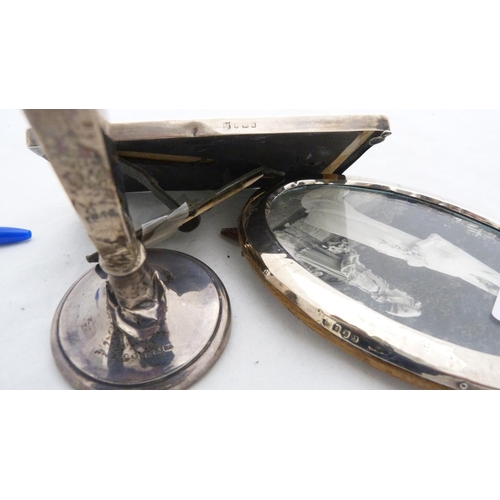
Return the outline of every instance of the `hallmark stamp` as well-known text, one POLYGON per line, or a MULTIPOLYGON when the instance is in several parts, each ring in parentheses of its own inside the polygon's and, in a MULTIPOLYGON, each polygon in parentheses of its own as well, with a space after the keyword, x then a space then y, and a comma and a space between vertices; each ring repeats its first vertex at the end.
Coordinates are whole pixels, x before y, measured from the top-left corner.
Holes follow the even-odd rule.
POLYGON ((247 122, 235 122, 227 121, 223 123, 223 128, 226 130, 231 130, 232 128, 236 129, 243 128, 241 129, 257 128, 257 124, 255 121, 247 122))
POLYGON ((340 323, 330 319, 331 318, 323 318, 322 323, 324 327, 328 328, 331 332, 337 336, 342 338, 345 340, 350 340, 353 344, 358 344, 360 340, 360 337, 344 326, 340 323))

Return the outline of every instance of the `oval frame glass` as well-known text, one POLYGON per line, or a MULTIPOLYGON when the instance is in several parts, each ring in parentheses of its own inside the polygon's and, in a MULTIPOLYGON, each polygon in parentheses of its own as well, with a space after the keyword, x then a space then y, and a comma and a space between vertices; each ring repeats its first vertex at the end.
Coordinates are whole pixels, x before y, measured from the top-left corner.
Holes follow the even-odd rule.
POLYGON ((500 224, 449 203, 396 186, 384 185, 361 179, 340 178, 336 180, 302 180, 257 193, 247 203, 240 221, 240 238, 245 255, 269 288, 290 311, 321 335, 361 359, 376 367, 423 388, 483 389, 500 388, 500 321, 493 316, 500 283, 500 273, 492 268, 497 246, 500 256, 500 224), (483 257, 474 256, 475 244, 483 257))

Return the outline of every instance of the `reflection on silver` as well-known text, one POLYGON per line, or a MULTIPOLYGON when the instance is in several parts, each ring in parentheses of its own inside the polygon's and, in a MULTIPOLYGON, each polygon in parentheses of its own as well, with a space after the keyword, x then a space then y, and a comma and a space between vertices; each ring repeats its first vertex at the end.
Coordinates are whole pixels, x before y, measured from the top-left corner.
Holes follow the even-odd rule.
POLYGON ((500 282, 500 273, 494 269, 500 253, 500 228, 498 224, 444 202, 397 188, 344 178, 337 181, 302 181, 288 184, 268 193, 260 192, 249 201, 241 221, 240 230, 246 256, 288 308, 322 335, 378 367, 392 365, 391 371, 418 384, 419 377, 431 383, 452 388, 500 388, 500 324, 491 314, 500 282))
POLYGON ((226 346, 229 337, 230 317, 229 299, 223 285, 213 271, 193 257, 173 251, 152 249, 148 251, 147 263, 157 274, 164 297, 158 304, 153 304, 152 309, 157 308, 150 323, 142 323, 143 327, 150 327, 152 334, 145 340, 136 335, 137 327, 109 297, 107 282, 93 269, 76 282, 62 300, 55 315, 52 330, 52 349, 58 369, 76 389, 186 389, 199 379, 217 360, 226 346), (159 325, 153 319, 161 316, 159 325))

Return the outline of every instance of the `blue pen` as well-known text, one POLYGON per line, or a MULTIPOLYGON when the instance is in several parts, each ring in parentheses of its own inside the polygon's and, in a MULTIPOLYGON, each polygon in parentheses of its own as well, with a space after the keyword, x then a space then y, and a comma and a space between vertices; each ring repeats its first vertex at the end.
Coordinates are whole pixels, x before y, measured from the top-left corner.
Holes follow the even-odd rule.
POLYGON ((4 227, 0 227, 0 244, 5 244, 14 243, 26 240, 31 238, 32 234, 30 230, 16 228, 4 227))

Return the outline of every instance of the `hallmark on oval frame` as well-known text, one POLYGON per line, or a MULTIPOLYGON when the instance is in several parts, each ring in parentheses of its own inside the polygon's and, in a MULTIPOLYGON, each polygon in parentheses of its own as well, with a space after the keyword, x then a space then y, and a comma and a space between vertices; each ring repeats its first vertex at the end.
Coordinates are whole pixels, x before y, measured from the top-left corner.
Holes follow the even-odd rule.
POLYGON ((500 266, 500 231, 497 224, 447 203, 397 188, 346 179, 339 181, 300 181, 254 197, 246 207, 241 225, 247 256, 258 268, 266 271, 266 282, 280 293, 297 296, 291 311, 313 322, 315 329, 328 338, 327 333, 384 363, 410 373, 440 386, 455 388, 500 388, 500 320, 499 316, 500 266))

